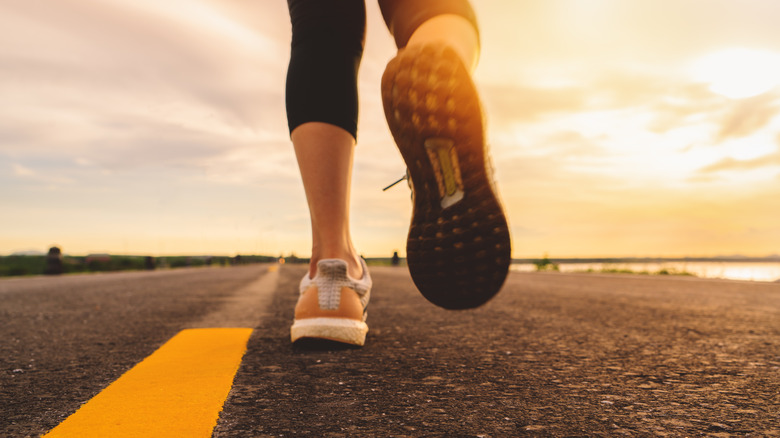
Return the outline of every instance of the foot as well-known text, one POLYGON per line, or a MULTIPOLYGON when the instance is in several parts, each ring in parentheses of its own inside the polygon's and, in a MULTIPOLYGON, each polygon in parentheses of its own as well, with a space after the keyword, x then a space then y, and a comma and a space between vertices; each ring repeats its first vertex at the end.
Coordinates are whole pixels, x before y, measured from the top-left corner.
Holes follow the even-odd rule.
POLYGON ((366 323, 366 308, 368 304, 372 282, 364 261, 360 259, 363 275, 359 280, 351 277, 347 272, 347 261, 336 259, 325 259, 318 262, 316 275, 312 278, 307 272, 300 284, 300 295, 295 310, 295 319, 291 329, 291 342, 306 338, 322 339, 360 346, 364 345, 368 327, 366 323))
POLYGON ((386 118, 393 136, 406 163, 412 184, 414 208, 407 243, 407 259, 411 275, 417 287, 428 300, 444 308, 457 309, 473 308, 485 303, 499 291, 506 277, 511 259, 511 244, 507 222, 493 182, 491 166, 484 139, 483 117, 477 93, 469 74, 457 54, 446 45, 438 43, 404 48, 388 65, 382 79, 382 94, 386 118))

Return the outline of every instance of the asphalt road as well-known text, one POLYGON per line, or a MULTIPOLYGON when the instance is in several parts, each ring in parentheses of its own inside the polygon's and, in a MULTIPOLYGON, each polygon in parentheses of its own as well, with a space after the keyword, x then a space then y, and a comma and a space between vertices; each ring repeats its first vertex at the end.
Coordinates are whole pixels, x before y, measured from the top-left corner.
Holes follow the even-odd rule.
POLYGON ((780 436, 780 284, 663 277, 511 273, 503 291, 489 304, 472 311, 446 311, 429 304, 415 290, 405 268, 371 268, 375 283, 368 318, 370 330, 365 348, 357 349, 325 344, 291 345, 288 339, 298 282, 305 267, 286 265, 278 273, 269 273, 267 264, 242 267, 0 280, 0 436, 37 436, 53 428, 84 403, 183 329, 195 327, 254 327, 254 332, 213 436, 220 437, 285 436, 780 436))

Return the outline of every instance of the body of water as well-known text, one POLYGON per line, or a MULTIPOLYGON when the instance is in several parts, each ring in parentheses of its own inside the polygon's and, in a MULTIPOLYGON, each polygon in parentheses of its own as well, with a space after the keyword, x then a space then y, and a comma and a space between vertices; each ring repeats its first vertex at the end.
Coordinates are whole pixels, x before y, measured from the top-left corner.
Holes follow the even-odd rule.
MULTIPOLYGON (((571 263, 559 264, 560 272, 581 272, 591 270, 597 272, 607 269, 630 270, 638 273, 643 272, 657 273, 662 270, 681 272, 688 272, 702 278, 716 278, 738 280, 746 280, 772 282, 780 280, 780 263, 776 262, 720 262, 714 261, 696 262, 630 263, 571 263)), ((537 270, 534 264, 512 264, 511 269, 520 272, 532 272, 537 270)))

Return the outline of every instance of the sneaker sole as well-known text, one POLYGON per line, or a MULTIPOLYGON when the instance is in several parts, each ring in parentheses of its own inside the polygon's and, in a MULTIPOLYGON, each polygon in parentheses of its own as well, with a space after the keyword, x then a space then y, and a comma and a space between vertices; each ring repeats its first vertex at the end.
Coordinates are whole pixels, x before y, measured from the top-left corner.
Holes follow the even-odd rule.
POLYGON ((382 79, 382 95, 386 119, 408 169, 414 189, 414 209, 407 241, 407 260, 413 281, 424 297, 436 305, 449 309, 462 309, 478 307, 492 298, 503 286, 511 260, 511 244, 507 221, 487 170, 483 120, 478 95, 469 75, 455 52, 445 46, 429 45, 404 49, 388 64, 382 79))
POLYGON ((291 328, 291 341, 294 342, 300 339, 308 338, 323 339, 359 346, 364 345, 368 327, 365 322, 343 318, 324 318, 310 318, 295 320, 291 328))

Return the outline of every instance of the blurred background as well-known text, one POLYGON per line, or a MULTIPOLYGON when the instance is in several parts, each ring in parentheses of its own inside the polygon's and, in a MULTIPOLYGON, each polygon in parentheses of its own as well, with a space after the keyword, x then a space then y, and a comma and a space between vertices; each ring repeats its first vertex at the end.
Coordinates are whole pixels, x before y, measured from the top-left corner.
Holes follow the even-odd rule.
MULTIPOLYGON (((45 252, 55 244, 68 254, 183 255, 309 255, 310 233, 306 204, 287 130, 284 106, 284 87, 291 31, 285 2, 230 0, 64 0, 53 2, 7 0, 0 5, 0 255, 45 252)), ((780 253, 780 75, 780 3, 766 0, 472 0, 481 26, 483 50, 475 78, 486 110, 496 175, 512 229, 515 258, 670 257, 766 257, 780 253)), ((401 185, 384 193, 381 189, 404 174, 405 167, 386 127, 379 92, 379 77, 396 51, 374 0, 367 0, 368 34, 360 76, 361 114, 354 178, 352 222, 355 244, 366 257, 389 257, 397 250, 402 257, 411 208, 408 190, 401 185)))

